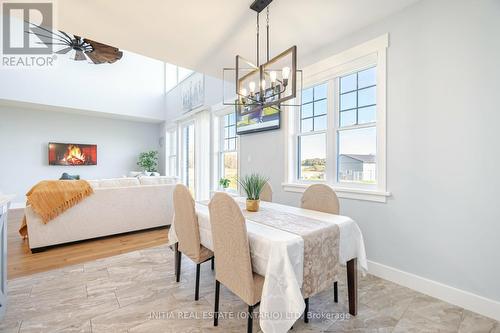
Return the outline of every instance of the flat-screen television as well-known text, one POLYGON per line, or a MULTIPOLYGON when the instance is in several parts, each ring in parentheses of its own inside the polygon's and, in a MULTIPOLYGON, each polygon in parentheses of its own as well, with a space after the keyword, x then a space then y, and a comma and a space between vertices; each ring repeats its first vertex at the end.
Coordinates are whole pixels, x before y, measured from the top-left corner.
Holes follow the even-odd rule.
POLYGON ((77 166, 88 165, 97 165, 97 145, 93 144, 60 143, 54 143, 52 142, 48 144, 49 165, 77 166))
MULTIPOLYGON (((279 129, 280 127, 280 105, 264 107, 260 105, 238 105, 236 108, 236 131, 238 135, 270 130, 279 129)), ((273 92, 268 88, 264 94, 269 95, 273 92)), ((255 93, 255 99, 259 100, 259 93, 255 93)), ((279 94, 273 98, 278 98, 279 94)))

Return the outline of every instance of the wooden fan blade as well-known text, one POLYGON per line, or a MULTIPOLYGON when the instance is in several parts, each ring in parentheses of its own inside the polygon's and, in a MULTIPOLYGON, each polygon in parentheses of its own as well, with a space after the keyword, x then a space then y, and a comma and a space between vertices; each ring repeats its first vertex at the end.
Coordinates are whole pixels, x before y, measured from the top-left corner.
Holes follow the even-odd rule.
POLYGON ((55 52, 57 54, 65 54, 72 50, 74 48, 70 47, 66 47, 68 48, 65 48, 55 52))
POLYGON ((105 63, 106 61, 105 59, 101 59, 94 51, 90 52, 87 52, 86 55, 91 59, 94 64, 98 64, 105 63))
POLYGON ((74 60, 78 61, 82 61, 86 60, 86 58, 84 52, 80 50, 76 50, 75 55, 75 56, 74 60))
MULTIPOLYGON (((99 60, 99 63, 103 63, 105 62, 109 63, 113 63, 122 58, 123 52, 117 48, 88 39, 84 39, 85 42, 91 45, 93 49, 92 53, 94 58, 99 60)), ((91 53, 86 53, 89 54, 91 53)))

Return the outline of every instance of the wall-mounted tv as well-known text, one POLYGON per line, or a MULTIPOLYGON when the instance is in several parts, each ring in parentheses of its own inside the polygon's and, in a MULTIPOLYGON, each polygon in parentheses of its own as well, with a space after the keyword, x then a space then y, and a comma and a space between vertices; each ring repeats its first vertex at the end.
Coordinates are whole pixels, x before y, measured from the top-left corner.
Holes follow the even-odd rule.
POLYGON ((49 158, 49 165, 77 166, 90 165, 97 165, 97 145, 91 144, 60 143, 54 143, 50 142, 48 146, 49 158))
MULTIPOLYGON (((239 104, 236 108, 236 131, 238 135, 246 134, 263 131, 278 129, 280 128, 280 105, 274 106, 248 105, 243 106, 239 104)), ((272 90, 268 88, 265 92, 266 96, 272 94, 272 90)), ((255 99, 259 100, 259 91, 255 95, 255 99)), ((279 99, 279 94, 272 99, 279 99)))

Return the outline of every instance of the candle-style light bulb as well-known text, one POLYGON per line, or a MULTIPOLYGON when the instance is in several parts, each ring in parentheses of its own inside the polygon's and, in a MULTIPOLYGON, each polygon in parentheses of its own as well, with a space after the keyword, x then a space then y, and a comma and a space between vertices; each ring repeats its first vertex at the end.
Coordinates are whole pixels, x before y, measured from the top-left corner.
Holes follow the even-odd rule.
POLYGON ((255 91, 255 87, 256 85, 254 81, 251 81, 249 84, 250 93, 253 94, 255 91))
POLYGON ((288 79, 290 74, 290 68, 288 67, 283 67, 282 71, 282 75, 283 79, 288 79))
POLYGON ((270 78, 273 85, 276 81, 277 75, 276 71, 271 71, 270 74, 270 78))
POLYGON ((240 91, 240 99, 242 104, 246 104, 247 93, 247 89, 246 88, 242 88, 240 91))
POLYGON ((283 85, 285 88, 288 84, 288 80, 290 73, 290 68, 288 67, 283 67, 282 69, 283 85))

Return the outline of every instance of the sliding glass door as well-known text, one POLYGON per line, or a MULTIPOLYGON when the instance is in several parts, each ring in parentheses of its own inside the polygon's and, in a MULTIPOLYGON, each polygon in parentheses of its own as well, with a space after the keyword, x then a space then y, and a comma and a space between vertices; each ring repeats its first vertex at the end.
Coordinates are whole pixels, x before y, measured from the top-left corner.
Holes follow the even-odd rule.
POLYGON ((182 162, 181 166, 182 176, 183 183, 188 187, 194 198, 195 196, 195 158, 195 127, 193 122, 191 122, 182 126, 182 162))

